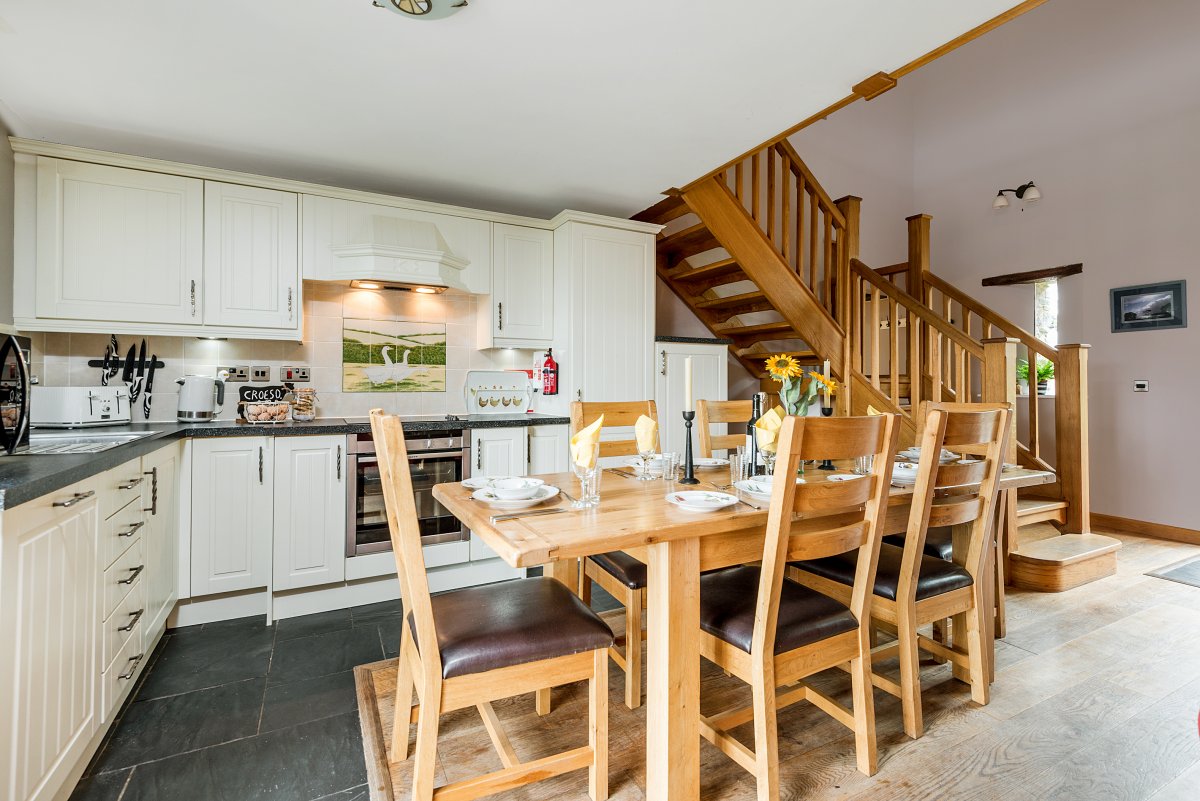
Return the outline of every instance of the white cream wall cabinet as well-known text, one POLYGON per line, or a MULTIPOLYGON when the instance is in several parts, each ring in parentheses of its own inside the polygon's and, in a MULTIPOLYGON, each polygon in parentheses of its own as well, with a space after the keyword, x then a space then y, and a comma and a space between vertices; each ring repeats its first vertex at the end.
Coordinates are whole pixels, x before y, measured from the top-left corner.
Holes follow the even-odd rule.
POLYGON ((345 436, 276 437, 274 444, 275 477, 274 486, 274 531, 273 590, 284 590, 342 582, 345 577, 345 554, 344 535, 346 520, 345 436))
POLYGON ((524 348, 545 348, 553 345, 554 327, 554 256, 553 235, 551 231, 521 226, 496 223, 493 227, 493 247, 492 294, 479 302, 491 311, 478 316, 479 335, 478 347, 482 349, 503 347, 524 348))
POLYGON ((565 472, 569 469, 568 456, 568 426, 562 425, 530 427, 528 437, 529 471, 530 475, 536 475, 565 472))
POLYGON ((528 442, 525 428, 508 427, 504 428, 470 428, 472 455, 471 476, 523 476, 527 474, 528 464, 528 442))
MULTIPOLYGON (((692 358, 694 400, 706 400, 725 401, 728 396, 728 347, 722 344, 680 343, 656 342, 655 399, 660 421, 660 443, 663 451, 684 453, 685 435, 682 414, 686 407, 685 372, 687 359, 692 358)), ((698 455, 699 431, 693 426, 693 447, 698 455)))

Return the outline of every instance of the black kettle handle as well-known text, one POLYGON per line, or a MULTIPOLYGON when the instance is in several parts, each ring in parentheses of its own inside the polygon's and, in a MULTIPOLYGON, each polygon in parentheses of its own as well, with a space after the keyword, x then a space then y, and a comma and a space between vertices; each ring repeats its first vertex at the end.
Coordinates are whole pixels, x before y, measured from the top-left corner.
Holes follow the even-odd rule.
POLYGON ((225 381, 217 379, 216 384, 216 405, 219 407, 223 406, 225 394, 225 381))

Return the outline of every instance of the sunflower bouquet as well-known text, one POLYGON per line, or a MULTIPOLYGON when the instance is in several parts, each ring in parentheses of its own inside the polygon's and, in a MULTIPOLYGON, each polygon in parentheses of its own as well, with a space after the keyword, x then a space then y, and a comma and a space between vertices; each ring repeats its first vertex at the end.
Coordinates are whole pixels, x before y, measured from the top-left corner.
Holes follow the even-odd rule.
POLYGON ((766 361, 766 368, 771 377, 780 384, 780 400, 788 415, 806 416, 810 405, 821 389, 825 389, 831 395, 837 391, 836 381, 815 371, 805 371, 796 359, 789 355, 782 354, 769 357, 766 361))

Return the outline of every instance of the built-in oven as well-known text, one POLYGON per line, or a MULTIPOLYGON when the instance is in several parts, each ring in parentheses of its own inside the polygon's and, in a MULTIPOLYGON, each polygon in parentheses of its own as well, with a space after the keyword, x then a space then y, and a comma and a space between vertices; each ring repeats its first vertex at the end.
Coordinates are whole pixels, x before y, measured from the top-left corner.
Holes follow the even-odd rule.
MULTIPOLYGON (((462 481, 470 476, 469 444, 461 430, 451 430, 432 436, 418 432, 406 434, 405 438, 420 533, 424 545, 469 540, 469 530, 432 496, 436 484, 462 481)), ((350 436, 348 445, 347 520, 346 555, 350 557, 392 550, 375 444, 369 432, 350 436)))
POLYGON ((28 451, 29 442, 31 388, 33 380, 30 374, 30 339, 22 336, 0 335, 0 455, 28 451))

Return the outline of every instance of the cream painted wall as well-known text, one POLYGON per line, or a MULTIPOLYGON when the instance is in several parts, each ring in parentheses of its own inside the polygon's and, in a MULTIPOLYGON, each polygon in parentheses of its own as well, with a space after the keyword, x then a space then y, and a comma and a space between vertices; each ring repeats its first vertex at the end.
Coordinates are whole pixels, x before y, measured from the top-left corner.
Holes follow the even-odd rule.
POLYGON ((0 122, 0 327, 12 324, 13 256, 14 198, 14 165, 13 154, 8 142, 8 132, 0 122))

